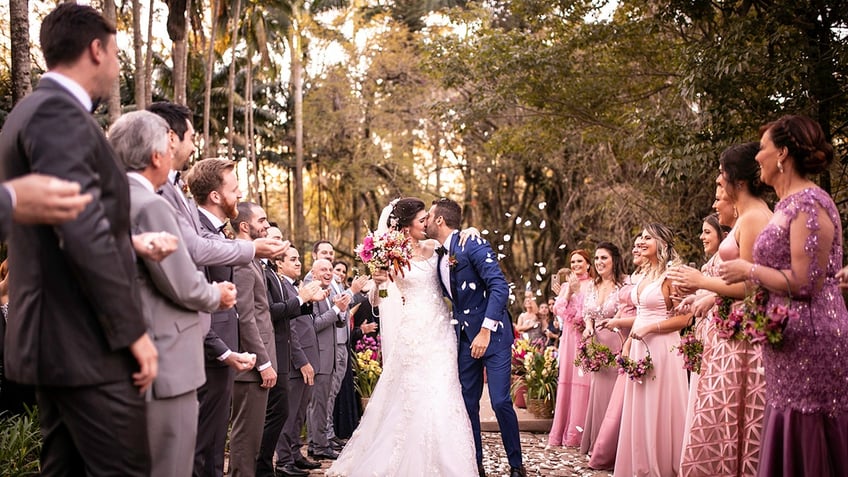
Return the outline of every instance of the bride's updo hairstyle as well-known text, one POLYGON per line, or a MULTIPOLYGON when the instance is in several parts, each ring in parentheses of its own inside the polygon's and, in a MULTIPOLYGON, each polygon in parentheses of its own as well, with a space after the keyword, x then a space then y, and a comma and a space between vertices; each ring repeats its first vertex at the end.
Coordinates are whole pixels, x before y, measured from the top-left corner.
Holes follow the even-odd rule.
POLYGON ((786 148, 794 163, 795 169, 801 177, 811 174, 818 174, 828 169, 833 160, 834 151, 832 146, 826 139, 822 127, 815 121, 805 116, 787 115, 760 128, 761 137, 767 130, 776 148, 786 148))
POLYGON ((770 188, 760 180, 760 168, 755 158, 760 146, 758 142, 749 142, 749 143, 733 145, 722 152, 720 159, 721 172, 727 183, 726 189, 731 200, 735 201, 738 197, 738 183, 744 183, 751 195, 755 197, 760 197, 770 188))
POLYGON ((397 200, 389 217, 388 227, 399 230, 410 225, 421 210, 425 210, 425 203, 421 200, 417 198, 405 198, 397 200))

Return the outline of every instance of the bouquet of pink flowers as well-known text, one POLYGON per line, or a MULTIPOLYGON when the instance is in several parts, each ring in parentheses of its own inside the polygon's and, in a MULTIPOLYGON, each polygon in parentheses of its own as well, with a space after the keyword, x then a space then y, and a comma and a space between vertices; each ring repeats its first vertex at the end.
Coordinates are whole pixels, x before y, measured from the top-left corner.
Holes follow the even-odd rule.
POLYGON ((648 374, 654 367, 651 356, 650 351, 645 343, 647 353, 645 357, 638 360, 634 360, 628 356, 621 352, 616 356, 615 360, 618 366, 619 374, 624 374, 628 375, 630 380, 634 380, 641 384, 642 382, 642 378, 648 374))
POLYGON ((678 354, 683 356, 684 364, 684 369, 696 373, 700 373, 703 349, 703 344, 700 340, 696 338, 693 330, 690 330, 682 335, 680 345, 677 346, 678 354))
POLYGON ((612 366, 615 362, 615 355, 608 346, 597 342, 594 335, 582 339, 578 347, 574 365, 587 373, 592 372, 597 372, 603 368, 612 366))
POLYGON ((788 304, 775 304, 770 307, 767 306, 769 298, 768 290, 759 286, 754 293, 746 297, 741 308, 745 311, 744 335, 752 343, 758 343, 767 342, 772 345, 777 346, 782 340, 784 330, 789 319, 799 319, 798 312, 789 308, 788 304))
MULTIPOLYGON (((404 277, 404 269, 410 269, 410 263, 413 253, 412 245, 409 238, 400 231, 390 230, 376 237, 373 232, 369 232, 360 244, 354 250, 358 258, 367 265, 371 274, 378 270, 389 270, 389 278, 393 280, 393 275, 398 274, 404 277)), ((379 289, 379 297, 386 297, 388 292, 384 289, 379 289)))
POLYGON ((716 312, 713 316, 713 320, 718 336, 724 339, 734 339, 741 340, 746 338, 743 332, 744 312, 738 307, 734 308, 732 299, 728 297, 718 296, 716 299, 716 312))

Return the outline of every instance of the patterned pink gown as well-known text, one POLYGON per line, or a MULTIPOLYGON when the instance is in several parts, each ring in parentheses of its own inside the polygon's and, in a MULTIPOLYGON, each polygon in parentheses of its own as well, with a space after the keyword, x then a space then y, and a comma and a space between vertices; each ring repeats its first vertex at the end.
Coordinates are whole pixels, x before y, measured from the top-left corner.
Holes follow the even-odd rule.
POLYGON ((583 333, 574 326, 582 321, 582 307, 585 294, 585 287, 581 285, 581 291, 572 295, 571 299, 566 303, 559 297, 555 303, 554 308, 557 315, 563 319, 562 333, 559 350, 559 370, 556 402, 552 426, 548 440, 548 445, 555 446, 579 446, 582 438, 581 430, 585 422, 590 382, 590 377, 578 369, 574 364, 577 348, 583 333))
MULTIPOLYGON (((676 332, 647 334, 645 342, 633 340, 630 350, 630 357, 635 360, 644 358, 650 350, 655 368, 639 381, 628 379, 625 384, 623 409, 614 472, 614 477, 673 476, 678 474, 684 429, 687 398, 687 378, 682 359, 674 348, 680 344, 680 335, 676 332)), ((640 294, 637 286, 633 288, 634 300, 637 306, 637 317, 632 328, 636 329, 668 319, 662 288, 663 277, 645 285, 640 294)))
POLYGON ((823 189, 809 188, 784 198, 775 207, 775 215, 755 242, 754 259, 756 263, 785 270, 791 267, 791 257, 789 229, 792 221, 803 219, 810 234, 804 245, 804 250, 812 260, 807 273, 809 283, 790 301, 783 295, 771 291, 769 306, 786 304, 799 314, 799 319, 788 322, 780 348, 765 345, 763 355, 766 377, 766 405, 758 476, 802 476, 832 477, 848 475, 848 365, 844 362, 848 352, 848 312, 834 275, 842 266, 842 232, 840 217, 832 200, 823 189), (830 244, 819 239, 819 212, 825 213, 834 226, 834 238, 830 244), (822 248, 828 249, 828 259, 823 269, 814 258, 822 248), (814 286, 819 279, 824 280, 820 288, 814 286))
MULTIPOLYGON (((691 416, 691 426, 681 460, 681 474, 688 477, 737 476, 752 476, 756 474, 759 452, 765 397, 765 381, 762 370, 762 347, 745 341, 723 339, 719 337, 711 318, 703 323, 704 351, 702 357, 701 374, 695 389, 694 404, 691 416)), ((720 244, 718 254, 722 262, 739 258, 739 248, 735 238, 734 230, 720 244)))

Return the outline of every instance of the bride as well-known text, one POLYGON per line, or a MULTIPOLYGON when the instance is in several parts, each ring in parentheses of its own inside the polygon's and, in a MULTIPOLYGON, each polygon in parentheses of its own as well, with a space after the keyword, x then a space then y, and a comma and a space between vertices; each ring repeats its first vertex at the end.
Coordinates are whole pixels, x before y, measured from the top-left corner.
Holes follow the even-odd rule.
POLYGON ((383 339, 383 371, 358 427, 326 475, 347 477, 415 475, 472 477, 478 474, 471 426, 462 398, 457 367, 457 340, 439 282, 435 248, 440 244, 426 238, 425 229, 427 212, 424 202, 416 198, 403 198, 384 208, 378 233, 390 227, 403 231, 412 241, 414 252, 410 270, 389 284, 388 297, 381 299, 372 291, 372 302, 379 301, 383 339))

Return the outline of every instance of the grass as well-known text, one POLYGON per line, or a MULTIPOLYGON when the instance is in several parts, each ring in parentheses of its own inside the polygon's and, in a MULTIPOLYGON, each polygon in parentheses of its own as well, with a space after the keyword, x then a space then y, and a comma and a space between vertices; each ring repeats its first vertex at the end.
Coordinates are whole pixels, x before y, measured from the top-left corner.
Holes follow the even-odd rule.
POLYGON ((39 459, 41 447, 41 437, 37 412, 37 408, 28 409, 24 414, 16 415, 4 413, 0 414, 0 460, 3 464, 0 468, 0 476, 5 477, 34 476, 40 474, 39 459))

